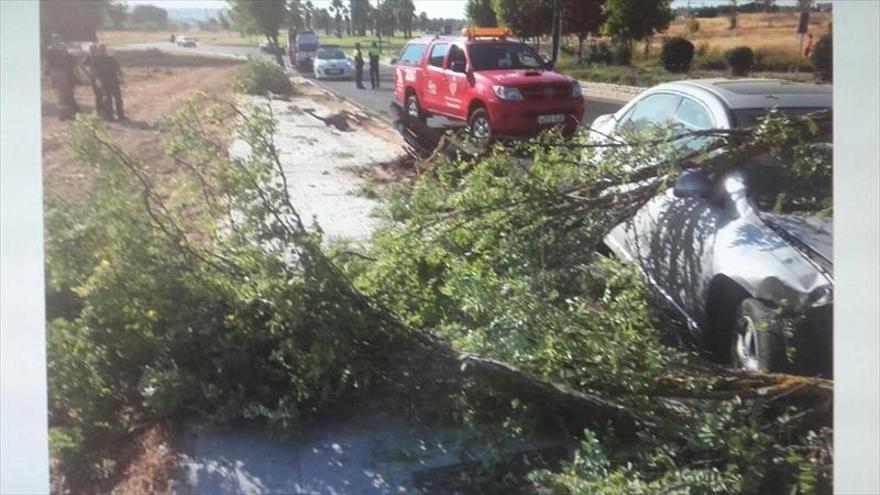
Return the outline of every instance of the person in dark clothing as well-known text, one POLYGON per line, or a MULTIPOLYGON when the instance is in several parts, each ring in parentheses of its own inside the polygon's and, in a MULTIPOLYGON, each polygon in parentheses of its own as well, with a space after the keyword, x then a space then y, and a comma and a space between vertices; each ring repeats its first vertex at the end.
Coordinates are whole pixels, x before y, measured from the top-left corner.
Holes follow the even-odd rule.
POLYGON ((381 52, 376 41, 373 41, 369 52, 369 65, 371 85, 373 89, 379 88, 380 81, 379 80, 379 58, 381 52))
POLYGON ((95 61, 98 56, 98 46, 93 43, 89 45, 89 54, 83 59, 82 64, 84 71, 90 80, 95 98, 95 113, 103 118, 108 119, 105 102, 105 96, 101 82, 97 77, 95 70, 95 61))
POLYGON ((356 43, 355 46, 354 58, 355 66, 355 75, 356 87, 359 89, 366 89, 363 85, 363 72, 364 60, 362 52, 360 43, 356 43))
POLYGON ((108 54, 105 44, 100 44, 98 48, 98 55, 95 60, 94 67, 95 73, 104 91, 107 115, 112 118, 114 111, 118 120, 127 120, 124 114, 120 83, 121 70, 118 63, 114 57, 108 54))
POLYGON ((77 78, 75 72, 76 61, 63 45, 57 38, 47 50, 46 55, 46 72, 57 95, 59 108, 59 120, 66 120, 71 118, 80 111, 74 95, 74 90, 77 78))

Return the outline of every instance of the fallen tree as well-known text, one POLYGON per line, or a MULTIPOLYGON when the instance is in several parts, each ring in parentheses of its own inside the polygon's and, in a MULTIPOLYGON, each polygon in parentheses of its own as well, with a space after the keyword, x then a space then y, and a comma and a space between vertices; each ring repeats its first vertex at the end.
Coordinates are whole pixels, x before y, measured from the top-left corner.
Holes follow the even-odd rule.
MULTIPOLYGON (((433 360, 454 380, 473 377, 513 398, 525 398, 601 435, 605 446, 624 445, 616 456, 634 463, 635 468, 585 472, 601 481, 616 472, 632 486, 663 484, 671 494, 684 478, 694 487, 747 491, 778 486, 805 486, 801 473, 827 478, 828 459, 809 457, 831 446, 800 441, 830 422, 830 382, 795 377, 738 375, 719 368, 699 370, 686 356, 658 343, 656 324, 635 274, 612 264, 591 277, 595 248, 604 233, 683 167, 646 161, 643 167, 623 167, 634 154, 649 157, 669 144, 662 136, 609 147, 605 157, 595 158, 588 143, 559 141, 550 135, 515 150, 520 160, 501 152, 434 165, 416 184, 412 195, 389 207, 395 223, 377 235, 371 256, 330 261, 316 232, 308 229, 290 201, 274 141, 274 119, 266 109, 239 107, 198 97, 168 122, 174 133, 167 150, 182 169, 172 180, 160 181, 111 142, 96 121, 80 118, 72 143, 80 159, 97 167, 98 177, 86 205, 50 206, 48 243, 50 392, 53 450, 64 466, 84 480, 106 476, 115 468, 102 447, 136 429, 143 421, 185 413, 216 419, 260 418, 288 430, 350 392, 395 380, 433 360), (219 128, 233 118, 248 152, 231 157, 219 128), (760 465, 756 459, 768 454, 787 456, 777 468, 760 465), (656 182, 619 194, 619 186, 653 178, 656 182), (731 446, 721 439, 732 431, 745 443, 731 446), (662 451, 669 459, 651 469, 662 451), (594 167, 582 167, 583 160, 597 160, 594 167)), ((755 140, 751 133, 723 133, 726 150, 684 157, 685 167, 722 168, 751 153, 801 140, 796 132, 781 140, 755 140)), ((438 137, 431 157, 459 156, 454 139, 438 137)), ((540 485, 567 483, 543 472, 533 480, 540 485)))

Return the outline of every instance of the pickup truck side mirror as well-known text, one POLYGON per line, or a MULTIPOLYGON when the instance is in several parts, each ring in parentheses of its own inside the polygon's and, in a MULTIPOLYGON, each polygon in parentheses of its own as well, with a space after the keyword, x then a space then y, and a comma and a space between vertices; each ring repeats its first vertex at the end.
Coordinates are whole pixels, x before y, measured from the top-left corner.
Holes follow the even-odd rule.
POLYGON ((709 193, 712 186, 711 182, 703 170, 685 170, 677 179, 673 188, 673 195, 680 198, 697 198, 706 197, 709 193))
POLYGON ((398 60, 396 57, 390 60, 391 65, 393 65, 397 64, 398 60))
POLYGON ((543 64, 545 69, 549 70, 553 70, 554 66, 554 64, 552 60, 545 56, 542 57, 543 64))

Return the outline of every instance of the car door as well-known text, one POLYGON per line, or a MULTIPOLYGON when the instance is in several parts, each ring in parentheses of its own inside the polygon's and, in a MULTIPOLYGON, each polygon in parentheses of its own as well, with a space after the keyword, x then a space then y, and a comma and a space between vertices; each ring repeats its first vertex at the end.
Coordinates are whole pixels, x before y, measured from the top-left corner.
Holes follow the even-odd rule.
POLYGON ((465 51, 462 47, 456 44, 452 44, 449 48, 445 65, 446 83, 441 89, 444 104, 449 115, 461 119, 467 119, 467 101, 465 101, 465 97, 468 93, 467 65, 468 63, 465 51))
POLYGON ((433 113, 448 114, 448 111, 444 101, 442 93, 448 84, 448 77, 445 71, 444 65, 449 47, 449 43, 444 42, 436 43, 431 46, 429 56, 425 70, 425 83, 423 95, 420 96, 423 108, 433 113))
MULTIPOLYGON (((723 184, 711 184, 705 196, 677 197, 671 188, 657 195, 641 208, 631 220, 614 229, 609 236, 609 247, 625 250, 625 255, 638 264, 651 283, 678 308, 689 315, 700 315, 702 304, 702 295, 711 277, 711 266, 717 231, 736 217, 718 197, 723 194, 723 184)), ((644 125, 638 121, 665 119, 666 124, 682 127, 688 130, 703 130, 716 127, 710 110, 692 98, 676 96, 677 102, 671 112, 667 114, 670 99, 654 101, 660 104, 656 109, 634 109, 633 125, 644 125)), ((681 145, 694 149, 704 144, 705 137, 683 140, 681 145)))

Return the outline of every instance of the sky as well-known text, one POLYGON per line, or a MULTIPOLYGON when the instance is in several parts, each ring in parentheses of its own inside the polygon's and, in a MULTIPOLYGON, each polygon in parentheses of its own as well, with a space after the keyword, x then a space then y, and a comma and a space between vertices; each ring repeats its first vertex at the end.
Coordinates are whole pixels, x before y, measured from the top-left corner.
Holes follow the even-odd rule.
MULTIPOLYGON (((464 18, 466 0, 414 0, 417 14, 423 11, 431 18, 464 18)), ((128 5, 151 4, 166 8, 197 8, 220 9, 229 7, 225 0, 127 0, 128 5)), ((689 0, 692 8, 715 5, 728 5, 730 0, 689 0)), ((317 7, 325 8, 329 6, 330 0, 312 0, 317 7)), ((684 7, 688 4, 688 0, 672 0, 673 7, 684 7)), ((777 5, 793 5, 797 0, 777 0, 777 5)), ((740 0, 741 4, 749 0, 740 0)), ((374 5, 377 0, 370 0, 374 5)))

